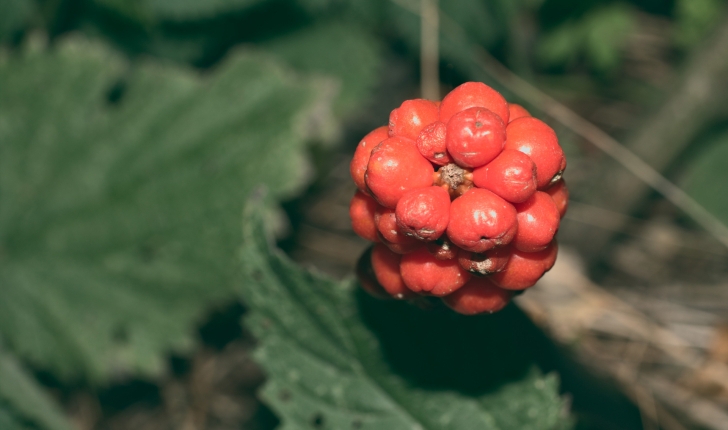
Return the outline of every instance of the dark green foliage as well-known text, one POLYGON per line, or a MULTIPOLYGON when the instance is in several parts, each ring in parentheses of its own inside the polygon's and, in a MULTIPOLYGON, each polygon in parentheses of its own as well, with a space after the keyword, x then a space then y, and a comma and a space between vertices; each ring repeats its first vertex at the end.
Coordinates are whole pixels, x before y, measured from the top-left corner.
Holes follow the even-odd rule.
POLYGON ((237 52, 206 76, 151 61, 131 65, 111 50, 83 39, 69 39, 51 51, 33 47, 0 63, 0 286, 0 333, 16 353, 63 379, 82 378, 96 381, 131 373, 158 374, 163 367, 162 353, 191 347, 193 326, 211 303, 228 298, 235 273, 234 254, 239 245, 241 208, 244 196, 254 187, 266 183, 272 201, 301 190, 310 172, 304 154, 306 140, 331 127, 319 84, 293 76, 267 57, 250 52, 237 52))
POLYGON ((633 12, 629 7, 619 4, 615 4, 593 10, 578 19, 568 20, 549 32, 540 41, 538 47, 539 58, 545 66, 572 66, 583 60, 598 72, 607 72, 612 71, 620 65, 622 52, 634 24, 633 12))
POLYGON ((381 72, 381 50, 380 41, 367 32, 355 25, 335 22, 323 22, 261 44, 263 49, 280 57, 297 70, 310 74, 319 74, 339 78, 341 89, 336 105, 338 111, 345 113, 357 107, 362 101, 367 99, 381 72))
POLYGON ((553 376, 543 376, 533 368, 533 352, 519 342, 523 334, 513 312, 483 317, 461 317, 448 312, 426 312, 404 303, 375 301, 356 289, 353 282, 336 282, 297 267, 272 246, 264 231, 262 207, 254 200, 247 208, 244 222, 243 273, 240 292, 251 309, 245 323, 261 341, 256 356, 269 378, 262 395, 284 421, 281 428, 372 429, 565 429, 571 426, 563 401, 557 394, 557 379, 553 376))
POLYGON ((29 425, 15 415, 14 411, 12 406, 0 402, 0 427, 4 430, 36 430, 37 427, 29 425))
POLYGON ((706 144, 703 149, 689 165, 685 184, 687 192, 702 205, 720 219, 724 224, 728 226, 728 168, 728 134, 722 134, 706 144))
POLYGON ((0 2, 0 43, 14 32, 20 30, 27 24, 29 19, 32 14, 34 6, 32 0, 4 0, 0 2))
POLYGON ((380 77, 383 51, 381 39, 363 25, 357 14, 370 8, 351 5, 347 2, 309 1, 237 0, 191 1, 147 0, 131 2, 112 0, 96 0, 98 16, 92 16, 89 23, 93 27, 97 26, 124 49, 137 53, 149 52, 155 55, 205 66, 218 61, 233 44, 254 42, 261 48, 278 56, 296 70, 307 74, 324 75, 336 81, 340 91, 335 107, 336 114, 345 115, 366 100, 380 77), (306 10, 324 15, 315 20, 305 14, 306 10), (102 18, 114 23, 113 27, 97 21, 102 18), (333 19, 326 19, 330 14, 333 19))
POLYGON ((94 2, 124 15, 142 21, 151 20, 189 21, 215 17, 224 13, 239 12, 265 2, 269 0, 207 0, 203 1, 191 0, 94 0, 94 2))
MULTIPOLYGON (((503 12, 497 5, 491 2, 483 2, 475 0, 469 0, 458 2, 444 2, 440 4, 443 16, 441 20, 441 41, 443 45, 441 51, 444 61, 451 61, 463 51, 472 52, 471 46, 478 45, 492 48, 503 37, 506 29, 503 12), (453 33, 457 35, 457 40, 454 44, 451 42, 453 33), (465 41, 464 47, 456 45, 465 41)), ((386 2, 388 7, 387 16, 389 27, 409 45, 413 54, 418 53, 420 41, 420 28, 419 1, 405 1, 398 2, 386 2)))
POLYGON ((58 408, 51 402, 33 379, 17 362, 15 358, 11 356, 0 347, 0 430, 29 430, 33 429, 54 430, 71 430, 71 426, 67 422, 58 408))
POLYGON ((675 3, 676 27, 675 36, 676 42, 683 48, 690 48, 701 42, 705 37, 714 27, 720 18, 722 10, 727 6, 725 0, 677 0, 675 3))

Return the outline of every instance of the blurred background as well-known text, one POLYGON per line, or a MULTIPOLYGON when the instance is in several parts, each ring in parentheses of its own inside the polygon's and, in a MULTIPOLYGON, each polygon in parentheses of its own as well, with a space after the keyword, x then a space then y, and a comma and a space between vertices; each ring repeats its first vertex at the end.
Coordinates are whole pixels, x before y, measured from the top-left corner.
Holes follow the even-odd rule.
POLYGON ((571 393, 582 428, 728 429, 728 69, 728 3, 724 0, 441 0, 204 0, 0 0, 0 356, 24 367, 79 429, 272 429, 278 420, 254 395, 265 377, 249 356, 255 342, 239 321, 247 309, 230 289, 239 276, 235 261, 240 242, 240 216, 246 196, 262 184, 266 186, 269 218, 281 248, 296 261, 340 279, 349 277, 367 244, 350 230, 347 205, 355 189, 349 178, 348 162, 361 136, 388 121, 389 112, 407 98, 440 97, 464 81, 483 81, 555 128, 569 161, 565 177, 571 192, 570 207, 559 232, 560 260, 538 287, 519 297, 516 305, 557 345, 564 392, 571 393))

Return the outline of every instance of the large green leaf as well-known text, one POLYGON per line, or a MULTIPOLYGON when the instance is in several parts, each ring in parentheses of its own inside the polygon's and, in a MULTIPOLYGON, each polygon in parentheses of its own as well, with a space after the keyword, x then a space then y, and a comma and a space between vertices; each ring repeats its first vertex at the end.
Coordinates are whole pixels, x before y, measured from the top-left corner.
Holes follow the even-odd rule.
POLYGON ((263 398, 283 420, 282 429, 316 428, 327 429, 519 429, 564 429, 572 425, 562 400, 557 393, 557 380, 553 375, 544 377, 533 369, 534 348, 513 308, 494 316, 478 317, 459 317, 450 312, 426 312, 404 303, 378 302, 356 291, 354 282, 340 283, 298 268, 271 245, 262 228, 263 218, 259 204, 254 202, 248 208, 244 223, 244 244, 241 255, 245 277, 240 289, 250 310, 246 323, 261 342, 255 356, 270 377, 262 392, 263 398))
POLYGON ((308 73, 317 73, 339 78, 342 87, 336 105, 343 114, 362 103, 370 94, 380 75, 382 63, 380 42, 369 33, 352 24, 324 22, 295 32, 263 44, 261 47, 280 56, 298 70, 308 73))
POLYGON ((705 145, 705 149, 700 152, 690 164, 685 181, 685 191, 702 205, 720 219, 724 224, 728 225, 728 199, 726 195, 728 180, 728 170, 726 166, 728 162, 728 132, 713 139, 705 145))
POLYGON ((120 56, 95 43, 76 38, 62 42, 53 50, 29 49, 0 63, 0 336, 25 359, 64 378, 83 377, 94 380, 135 371, 150 373, 162 371, 162 351, 190 347, 192 328, 212 302, 228 297, 236 274, 235 253, 239 245, 241 211, 244 198, 257 184, 267 184, 271 200, 290 196, 304 186, 310 169, 305 157, 305 141, 329 127, 328 101, 320 99, 317 83, 292 76, 268 58, 251 52, 236 52, 216 70, 205 76, 146 60, 130 67, 120 56))
POLYGON ((35 428, 45 430, 70 430, 71 427, 59 409, 55 406, 32 378, 20 366, 14 358, 10 357, 0 346, 0 429, 7 430, 27 430, 35 428))

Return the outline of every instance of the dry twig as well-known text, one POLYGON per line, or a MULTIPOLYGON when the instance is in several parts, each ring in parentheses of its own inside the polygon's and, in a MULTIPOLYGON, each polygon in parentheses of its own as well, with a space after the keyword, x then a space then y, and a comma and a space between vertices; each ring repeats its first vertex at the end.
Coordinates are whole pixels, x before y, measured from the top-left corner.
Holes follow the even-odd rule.
POLYGON ((423 99, 436 100, 440 100, 439 61, 439 9, 437 4, 437 0, 421 0, 421 6, 421 91, 423 99))
POLYGON ((573 255, 568 252, 562 252, 555 268, 541 281, 540 286, 517 298, 518 305, 561 344, 575 345, 576 353, 592 364, 596 362, 619 382, 640 407, 644 416, 666 428, 679 428, 665 411, 660 412, 660 404, 681 412, 694 422, 715 429, 725 429, 728 424, 728 412, 716 403, 702 398, 694 391, 680 385, 676 380, 692 379, 699 375, 724 390, 728 388, 728 365, 696 351, 692 344, 651 320, 648 316, 616 296, 595 285, 580 271, 573 255), (648 352, 683 377, 672 380, 651 369, 643 358, 648 352), (622 344, 623 348, 616 347, 615 342, 622 344))

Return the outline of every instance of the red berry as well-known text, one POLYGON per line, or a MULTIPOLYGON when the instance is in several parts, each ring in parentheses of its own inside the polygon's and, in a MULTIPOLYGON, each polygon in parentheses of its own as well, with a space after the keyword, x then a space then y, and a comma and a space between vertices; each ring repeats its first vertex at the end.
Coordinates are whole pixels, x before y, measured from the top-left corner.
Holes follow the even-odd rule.
POLYGON ((530 113, 524 108, 520 105, 512 103, 509 103, 508 108, 509 106, 509 122, 515 121, 513 120, 523 117, 531 117, 530 113))
POLYGON ((380 143, 371 153, 365 176, 366 185, 375 199, 381 204, 390 208, 394 208, 401 197, 405 192, 411 189, 432 186, 434 170, 432 164, 423 157, 415 147, 414 141, 400 137, 391 137, 380 143))
POLYGON ((421 99, 414 99, 403 102, 400 107, 395 109, 390 114, 388 136, 400 136, 415 140, 425 127, 439 119, 439 110, 437 105, 432 101, 421 99))
POLYGON ((526 201, 515 205, 517 213, 518 229, 512 244, 519 250, 525 252, 535 252, 540 251, 546 248, 552 240, 558 229, 560 220, 560 214, 553 199, 547 194, 538 190, 533 196, 526 201))
POLYGON ((416 140, 416 146, 421 154, 430 161, 439 165, 449 164, 452 160, 447 152, 446 143, 446 124, 438 121, 427 126, 421 131, 416 140))
POLYGON ((522 290, 533 286, 543 275, 548 270, 554 265, 557 250, 557 246, 554 241, 550 246, 541 251, 532 253, 523 252, 511 247, 511 255, 505 267, 501 272, 491 275, 490 279, 497 285, 502 288, 512 290, 522 290))
POLYGON ((375 242, 379 241, 377 233, 378 231, 375 221, 375 215, 378 205, 374 199, 360 191, 357 191, 351 201, 349 210, 349 214, 351 219, 352 227, 355 233, 364 239, 375 242))
POLYGON ((381 299, 391 299, 392 297, 381 285, 378 281, 372 267, 372 260, 371 258, 373 246, 369 248, 362 254, 357 262, 356 269, 356 274, 360 285, 367 293, 376 298, 381 299))
POLYGON ((506 136, 504 123, 499 116, 487 109, 479 107, 472 107, 454 115, 447 124, 446 144, 448 152, 458 165, 465 167, 476 167, 481 166, 491 161, 502 151, 506 136))
POLYGON ((510 258, 511 250, 507 247, 496 247, 483 253, 476 253, 461 249, 458 252, 458 262, 462 268, 472 273, 485 276, 502 271, 510 258))
POLYGON ((447 229, 448 236, 454 244, 464 249, 475 252, 483 252, 498 246, 508 244, 514 237, 517 229, 516 212, 515 208, 510 204, 490 191, 477 188, 472 188, 451 203, 450 216, 450 222, 447 229))
POLYGON ((547 272, 552 269, 556 261, 557 256, 558 252, 558 244, 555 238, 550 245, 544 250, 539 252, 539 253, 543 258, 542 262, 544 266, 545 272, 547 272))
POLYGON ((509 110, 508 105, 503 96, 492 88, 480 82, 467 82, 454 89, 444 97, 440 106, 440 121, 447 123, 453 115, 466 109, 473 107, 483 107, 490 110, 500 117, 504 124, 507 124, 509 119, 509 110))
POLYGON ((497 195, 512 203, 520 203, 528 199, 537 189, 536 177, 537 173, 536 166, 529 156, 519 151, 509 149, 505 149, 492 161, 484 166, 479 167, 473 170, 473 183, 478 187, 492 191, 497 195))
POLYGON ((426 248, 421 248, 413 252, 403 256, 400 265, 400 272, 405 283, 409 289, 415 292, 437 296, 443 296, 451 293, 459 288, 467 282, 471 275, 459 266, 456 260, 439 260, 429 253, 426 248))
POLYGON ((404 236, 408 240, 406 241, 396 243, 390 242, 380 236, 380 241, 388 248, 393 252, 399 255, 402 255, 410 253, 422 246, 422 243, 413 238, 411 238, 404 236))
POLYGON ((513 149, 523 152, 533 160, 537 168, 537 183, 539 188, 547 187, 551 183, 559 179, 565 167, 565 160, 563 151, 559 145, 556 135, 552 128, 536 118, 530 117, 524 117, 513 121, 507 126, 506 131, 507 136, 505 145, 505 149, 513 149))
POLYGON ((457 312, 464 315, 474 315, 484 313, 491 313, 499 311, 508 304, 513 294, 511 291, 505 290, 498 287, 487 278, 482 278, 474 277, 458 290, 442 299, 445 304, 452 309, 457 312))
POLYGON ((371 262, 374 273, 378 282, 390 295, 396 299, 401 299, 410 298, 416 296, 406 286, 400 273, 401 256, 391 251, 384 244, 376 244, 372 251, 371 262))
POLYGON ((568 208, 569 191, 563 178, 557 182, 553 185, 545 190, 544 191, 551 196, 554 201, 555 202, 560 214, 560 217, 563 218, 568 208))
POLYGON ((365 193, 369 193, 365 183, 365 174, 371 153, 374 147, 384 140, 388 138, 388 129, 385 125, 374 130, 365 136, 359 143, 356 149, 350 165, 350 174, 356 185, 359 190, 365 193))
POLYGON ((568 205, 568 190, 562 176, 567 162, 554 130, 517 104, 510 104, 495 90, 482 83, 468 82, 454 89, 440 103, 419 99, 407 100, 391 112, 389 126, 373 130, 359 143, 350 166, 351 174, 359 190, 351 200, 350 209, 353 230, 363 238, 379 242, 365 253, 357 264, 357 274, 364 289, 374 296, 433 301, 424 296, 442 297, 445 304, 457 312, 469 315, 500 310, 508 303, 516 290, 523 290, 535 284, 541 276, 555 264, 558 247, 554 238, 568 205))
POLYGON ((413 237, 406 235, 397 224, 396 215, 394 209, 386 208, 380 206, 375 215, 375 222, 379 233, 379 237, 384 244, 395 253, 400 254, 405 254, 411 252, 423 244, 413 237))
POLYGON ((405 193, 397 204, 395 212, 398 226, 406 234, 420 240, 432 241, 440 237, 446 230, 449 221, 450 209, 450 198, 448 192, 440 187, 432 186, 411 190, 405 193))

